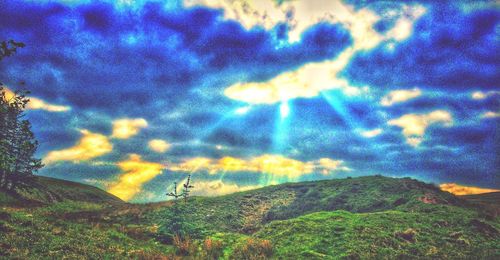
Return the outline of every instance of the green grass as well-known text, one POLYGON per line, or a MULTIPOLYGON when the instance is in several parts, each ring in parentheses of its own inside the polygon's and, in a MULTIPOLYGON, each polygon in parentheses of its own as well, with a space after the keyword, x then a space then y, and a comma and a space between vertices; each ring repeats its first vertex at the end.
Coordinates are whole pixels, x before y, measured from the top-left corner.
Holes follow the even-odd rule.
MULTIPOLYGON (((274 259, 373 259, 415 258, 464 259, 498 259, 500 255, 500 218, 484 208, 487 203, 496 202, 490 195, 484 199, 478 196, 469 202, 442 191, 433 186, 407 178, 401 179, 374 176, 348 179, 283 184, 217 197, 192 197, 186 205, 183 219, 202 234, 193 241, 192 250, 198 258, 204 259, 203 248, 204 239, 208 237, 221 243, 221 259, 231 259, 242 256, 248 248, 248 239, 255 241, 269 240, 274 248, 274 259)), ((172 216, 172 202, 144 204, 127 204, 101 190, 90 186, 40 177, 32 189, 10 193, 0 192, 0 258, 43 259, 75 258, 106 259, 148 259, 173 256, 177 252, 170 239, 163 238, 159 226, 172 216)))
POLYGON ((451 206, 441 206, 429 213, 392 211, 356 214, 345 211, 319 212, 284 221, 274 221, 255 234, 256 237, 271 240, 276 247, 276 257, 281 258, 352 258, 375 259, 419 258, 459 259, 469 257, 477 259, 488 258, 494 259, 500 257, 500 240, 497 233, 490 233, 479 229, 472 223, 476 221, 492 227, 499 228, 498 222, 488 222, 484 220, 479 220, 477 215, 470 211, 451 206))

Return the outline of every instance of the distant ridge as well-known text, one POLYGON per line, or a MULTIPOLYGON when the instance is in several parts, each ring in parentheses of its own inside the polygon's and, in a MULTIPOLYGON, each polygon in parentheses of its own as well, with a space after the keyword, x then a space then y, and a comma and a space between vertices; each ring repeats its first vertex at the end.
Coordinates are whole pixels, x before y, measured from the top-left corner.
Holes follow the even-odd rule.
POLYGON ((124 203, 121 199, 105 191, 93 186, 65 180, 39 176, 34 176, 32 180, 30 180, 26 187, 18 188, 13 191, 0 190, 0 205, 34 206, 66 201, 90 202, 95 203, 106 203, 117 204, 124 203))

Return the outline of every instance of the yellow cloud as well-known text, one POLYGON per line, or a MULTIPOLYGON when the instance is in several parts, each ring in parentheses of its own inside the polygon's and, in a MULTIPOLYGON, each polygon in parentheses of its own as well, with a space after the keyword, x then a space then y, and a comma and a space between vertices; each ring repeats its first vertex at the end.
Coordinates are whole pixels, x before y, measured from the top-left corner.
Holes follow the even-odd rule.
POLYGON ((411 90, 397 90, 389 92, 387 95, 382 98, 380 102, 382 106, 390 106, 394 104, 404 102, 411 99, 415 98, 421 95, 423 93, 417 88, 415 88, 411 90))
POLYGON ((487 189, 478 187, 466 186, 462 186, 455 183, 445 183, 440 185, 440 189, 454 194, 457 195, 464 195, 477 194, 493 192, 499 192, 500 190, 494 189, 487 189))
POLYGON ((184 2, 189 6, 196 5, 206 5, 211 7, 224 9, 225 18, 237 20, 249 29, 255 26, 263 26, 268 29, 281 22, 288 22, 293 25, 288 33, 290 42, 299 41, 302 33, 311 26, 322 21, 333 23, 340 23, 349 30, 353 40, 353 45, 342 52, 333 60, 307 64, 293 71, 285 72, 265 82, 242 82, 232 85, 225 89, 224 94, 229 98, 252 104, 272 104, 295 98, 308 98, 316 96, 322 91, 332 89, 341 89, 346 95, 356 95, 368 90, 368 87, 359 88, 350 85, 347 80, 337 77, 338 73, 344 69, 356 52, 373 48, 383 42, 391 42, 404 40, 411 35, 413 22, 424 13, 425 9, 418 6, 405 8, 407 16, 398 20, 393 28, 384 35, 378 33, 371 27, 381 18, 368 9, 355 10, 350 6, 346 5, 340 1, 322 0, 294 1, 286 1, 279 5, 271 1, 238 1, 216 0, 188 0, 184 2), (287 15, 291 10, 293 14, 291 18, 287 15))
POLYGON ((500 91, 485 91, 487 92, 480 91, 476 91, 471 94, 472 99, 479 100, 481 100, 494 95, 499 94, 500 94, 500 91))
POLYGON ((137 134, 141 128, 144 128, 148 126, 148 124, 146 120, 142 118, 132 119, 124 118, 126 119, 120 119, 113 121, 113 130, 112 137, 119 139, 127 139, 137 134))
POLYGON ((243 191, 255 189, 262 186, 253 185, 241 186, 237 184, 230 184, 222 182, 223 181, 215 180, 217 181, 196 182, 192 191, 191 195, 206 196, 216 196, 228 194, 243 191))
POLYGON ((135 195, 140 192, 143 184, 151 180, 158 175, 162 173, 163 165, 156 163, 151 162, 143 161, 139 155, 135 154, 131 154, 128 159, 117 164, 120 169, 125 173, 121 175, 120 174, 118 182, 117 182, 109 187, 108 192, 126 201, 130 200, 135 195))
POLYGON ((75 146, 66 149, 54 151, 49 152, 44 159, 45 164, 50 164, 59 161, 72 161, 76 162, 89 160, 91 159, 111 152, 113 147, 106 136, 88 131, 89 130, 81 130, 82 136, 81 138, 75 146))
POLYGON ((347 171, 351 169, 343 165, 343 161, 326 158, 322 158, 316 161, 305 162, 285 157, 281 155, 264 154, 259 156, 246 159, 227 156, 219 159, 213 159, 202 157, 198 157, 189 159, 177 164, 172 164, 168 166, 168 170, 175 171, 191 172, 200 171, 206 171, 211 174, 215 174, 219 172, 258 172, 280 176, 285 176, 293 178, 306 174, 317 172, 327 174, 333 171, 347 171))
MULTIPOLYGON (((27 105, 26 109, 37 110, 45 110, 51 112, 65 112, 71 110, 71 107, 67 106, 57 105, 51 104, 41 99, 34 97, 28 97, 30 101, 27 105)), ((3 91, 4 90, 6 94, 6 98, 9 99, 13 97, 14 96, 14 92, 5 87, 4 87, 3 91)))
POLYGON ((447 125, 451 125, 453 121, 451 114, 449 112, 442 110, 438 110, 425 114, 407 114, 397 119, 392 120, 388 121, 389 125, 397 126, 403 129, 403 134, 406 138, 408 144, 415 147, 419 145, 423 141, 423 137, 428 126, 432 124, 441 123, 447 125))
POLYGON ((167 151, 169 149, 171 145, 165 141, 160 139, 153 139, 148 142, 148 145, 150 149, 158 153, 163 153, 167 151))

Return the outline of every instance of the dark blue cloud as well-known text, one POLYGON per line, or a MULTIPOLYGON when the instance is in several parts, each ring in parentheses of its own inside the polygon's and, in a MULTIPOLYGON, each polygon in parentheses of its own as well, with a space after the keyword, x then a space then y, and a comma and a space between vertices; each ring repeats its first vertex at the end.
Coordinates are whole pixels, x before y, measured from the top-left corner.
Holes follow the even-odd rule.
POLYGON ((189 9, 165 9, 160 3, 146 3, 140 10, 117 9, 111 4, 96 2, 69 7, 54 3, 43 4, 15 1, 3 1, 0 13, 2 26, 0 33, 6 37, 25 42, 27 46, 18 56, 6 63, 0 64, 0 77, 10 84, 14 80, 23 79, 35 93, 49 100, 62 99, 76 107, 87 108, 91 107, 106 110, 111 113, 121 112, 123 107, 147 106, 154 97, 168 100, 173 103, 183 96, 189 96, 189 89, 200 86, 220 88, 242 80, 262 80, 278 73, 311 61, 316 61, 332 58, 351 42, 348 32, 339 25, 321 24, 306 31, 302 42, 276 49, 275 31, 266 31, 260 28, 247 30, 235 21, 223 20, 222 11, 198 7, 189 9), (226 77, 232 80, 224 85, 217 85, 218 81, 212 79, 226 77), (239 77, 230 77, 236 73, 239 77))
MULTIPOLYGON (((339 173, 336 177, 379 173, 391 176, 410 176, 437 182, 458 182, 491 187, 499 187, 498 178, 498 118, 480 118, 481 113, 500 110, 499 94, 492 94, 482 100, 472 100, 472 91, 498 88, 498 33, 499 11, 461 3, 436 4, 433 0, 423 2, 428 12, 416 22, 413 34, 408 40, 395 44, 393 51, 383 45, 355 56, 343 74, 354 85, 373 85, 368 96, 350 97, 337 90, 324 91, 318 97, 289 100, 291 112, 287 118, 281 119, 279 104, 254 106, 242 116, 235 113, 236 109, 247 105, 223 96, 224 88, 237 82, 266 81, 285 71, 296 69, 306 63, 331 59, 351 44, 351 38, 342 25, 319 23, 307 29, 298 43, 287 43, 288 24, 279 24, 270 30, 257 27, 247 30, 236 21, 223 19, 223 11, 200 7, 185 9, 181 6, 167 9, 162 4, 149 2, 132 8, 97 1, 67 5, 50 1, 46 3, 7 0, 0 2, 0 36, 25 42, 27 47, 0 63, 0 79, 11 87, 22 80, 34 95, 52 103, 72 106, 72 111, 64 113, 49 113, 45 111, 28 111, 28 117, 41 144, 39 151, 41 157, 49 151, 73 146, 80 138, 79 128, 111 136, 111 121, 122 117, 145 118, 150 125, 128 140, 110 139, 115 148, 112 152, 94 160, 114 162, 126 159, 128 153, 138 153, 147 161, 173 163, 192 157, 220 158, 226 156, 249 158, 267 153, 278 153, 297 160, 312 161, 325 157, 342 160, 355 171, 339 173), (388 126, 387 121, 411 113, 427 113, 439 109, 447 110, 453 115, 454 123, 450 128, 439 124, 429 126, 419 147, 409 146, 400 128, 388 126), (422 96, 388 107, 381 106, 379 101, 390 89, 423 88, 422 96), (146 144, 150 139, 163 139, 173 145, 165 154, 153 153, 146 144), (383 129, 381 135, 366 139, 360 132, 377 128, 383 129)), ((120 170, 113 165, 100 165, 63 163, 45 168, 40 173, 73 180, 94 179, 106 181, 117 177, 120 170)), ((381 33, 389 31, 398 19, 406 15, 401 2, 355 1, 358 8, 367 6, 383 19, 372 26, 381 33)), ((227 182, 248 185, 259 184, 264 175, 257 173, 208 174, 196 173, 200 181, 222 179, 227 182)), ((145 189, 159 195, 169 183, 186 177, 183 173, 166 172, 145 185, 145 189)), ((314 173, 302 177, 301 181, 333 177, 314 173)))
POLYGON ((367 84, 383 88, 419 87, 454 90, 463 90, 474 88, 495 89, 500 79, 500 71, 497 66, 500 62, 498 30, 500 19, 500 11, 493 9, 484 9, 464 11, 453 5, 428 5, 427 13, 415 23, 413 34, 407 41, 397 44, 394 50, 390 50, 384 45, 370 51, 361 52, 355 56, 343 74, 352 81, 359 84, 367 84))

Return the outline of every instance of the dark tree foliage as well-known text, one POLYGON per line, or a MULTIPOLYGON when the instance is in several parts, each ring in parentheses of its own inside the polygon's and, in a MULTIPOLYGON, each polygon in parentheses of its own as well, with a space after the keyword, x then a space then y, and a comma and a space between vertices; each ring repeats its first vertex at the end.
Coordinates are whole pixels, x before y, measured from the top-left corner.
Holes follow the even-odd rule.
POLYGON ((3 58, 8 57, 16 53, 17 49, 17 48, 21 48, 25 47, 25 44, 20 42, 17 42, 13 40, 10 40, 6 41, 1 41, 0 44, 0 62, 3 58))
MULTIPOLYGON (((29 100, 26 96, 29 92, 16 92, 10 97, 8 97, 6 90, 0 86, 0 189, 11 190, 19 185, 25 184, 35 172, 43 166, 40 160, 33 157, 38 145, 38 143, 31 130, 31 125, 29 121, 24 118, 24 111, 29 100)), ((24 47, 24 44, 12 40, 0 42, 0 60, 15 53, 17 48, 24 47)))

